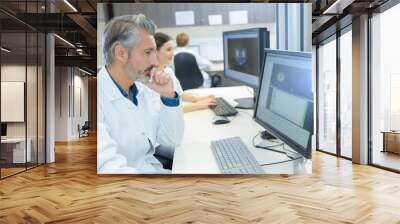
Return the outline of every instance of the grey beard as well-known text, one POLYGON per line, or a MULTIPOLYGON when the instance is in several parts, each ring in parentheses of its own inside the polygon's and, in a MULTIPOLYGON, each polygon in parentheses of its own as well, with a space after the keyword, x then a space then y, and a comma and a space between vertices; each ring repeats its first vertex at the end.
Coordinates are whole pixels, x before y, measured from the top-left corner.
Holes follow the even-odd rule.
POLYGON ((139 75, 138 79, 134 81, 140 82, 144 84, 148 82, 149 82, 150 78, 149 76, 143 75, 139 75))
POLYGON ((129 80, 133 82, 139 82, 144 83, 148 82, 150 78, 146 76, 143 74, 134 74, 130 72, 128 71, 130 70, 125 69, 125 74, 127 74, 129 80))

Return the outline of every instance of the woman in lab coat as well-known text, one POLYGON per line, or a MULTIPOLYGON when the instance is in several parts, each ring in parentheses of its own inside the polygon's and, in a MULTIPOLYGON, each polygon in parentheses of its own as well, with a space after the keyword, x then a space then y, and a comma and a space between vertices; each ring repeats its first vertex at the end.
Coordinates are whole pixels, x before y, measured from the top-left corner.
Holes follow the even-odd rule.
POLYGON ((183 134, 183 115, 179 95, 174 89, 170 75, 160 72, 155 72, 154 68, 157 64, 156 51, 154 36, 156 25, 143 14, 116 17, 108 23, 104 31, 103 44, 103 49, 106 65, 102 67, 97 76, 98 90, 98 105, 97 170, 99 174, 142 173, 170 173, 171 171, 163 169, 162 165, 154 155, 157 147, 162 146, 173 149, 180 144, 183 134), (154 92, 158 93, 156 101, 154 92))
POLYGON ((188 92, 183 92, 179 81, 176 77, 174 71, 171 67, 173 61, 174 55, 175 43, 172 38, 168 35, 164 33, 159 32, 154 35, 157 47, 158 70, 163 70, 166 74, 170 74, 173 78, 175 87, 178 92, 182 93, 182 100, 188 102, 182 106, 185 113, 198 110, 207 109, 211 106, 216 104, 215 98, 213 95, 205 96, 197 96, 188 92))

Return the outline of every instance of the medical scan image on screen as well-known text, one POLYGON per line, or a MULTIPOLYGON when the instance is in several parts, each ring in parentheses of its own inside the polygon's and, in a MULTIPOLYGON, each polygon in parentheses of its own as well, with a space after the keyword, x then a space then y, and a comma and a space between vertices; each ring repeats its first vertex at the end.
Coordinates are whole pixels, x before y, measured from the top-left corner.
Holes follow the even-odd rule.
POLYGON ((228 39, 228 68, 234 70, 238 71, 243 73, 250 74, 257 76, 258 72, 259 65, 257 64, 259 60, 258 42, 258 38, 240 38, 236 39, 228 39))
POLYGON ((313 96, 311 91, 306 90, 311 90, 309 73, 309 69, 300 68, 276 63, 273 66, 272 72, 266 105, 268 110, 299 127, 311 132, 312 128, 312 122, 308 122, 311 118, 307 112, 313 109, 313 104, 311 100, 313 96), (299 76, 304 76, 304 78, 299 78, 299 76))

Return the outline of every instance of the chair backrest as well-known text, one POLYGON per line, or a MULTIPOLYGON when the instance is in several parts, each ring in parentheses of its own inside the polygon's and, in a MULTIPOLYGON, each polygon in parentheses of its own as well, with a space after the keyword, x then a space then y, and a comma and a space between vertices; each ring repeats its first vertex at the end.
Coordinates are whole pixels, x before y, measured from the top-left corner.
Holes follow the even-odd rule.
POLYGON ((82 129, 89 129, 90 127, 89 123, 90 125, 89 121, 85 121, 84 126, 83 124, 82 129))
POLYGON ((204 79, 196 61, 196 58, 192 54, 184 52, 183 52, 176 54, 174 58, 175 74, 178 80, 179 80, 183 90, 197 88, 203 85, 204 79))

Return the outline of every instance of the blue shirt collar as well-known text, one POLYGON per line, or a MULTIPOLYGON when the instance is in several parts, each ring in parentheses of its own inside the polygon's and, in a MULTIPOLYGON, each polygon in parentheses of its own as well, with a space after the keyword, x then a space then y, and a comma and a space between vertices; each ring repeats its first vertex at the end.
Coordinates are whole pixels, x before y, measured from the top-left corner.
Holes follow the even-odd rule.
POLYGON ((138 103, 137 99, 138 91, 137 87, 134 82, 132 85, 129 89, 129 93, 126 92, 112 77, 108 71, 110 77, 114 83, 118 88, 122 95, 127 98, 131 101, 132 101, 137 107, 138 103), (130 98, 129 99, 129 94, 132 97, 130 98))

